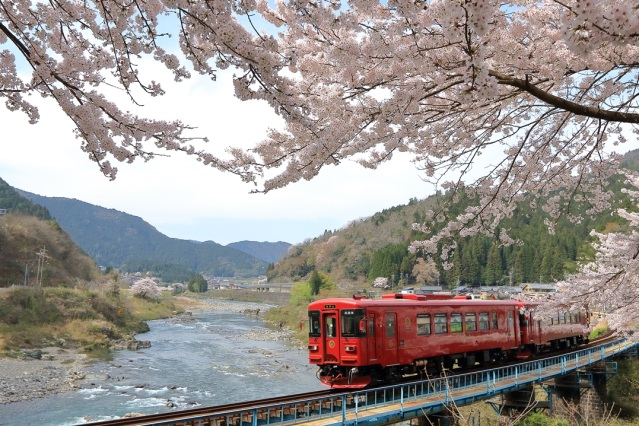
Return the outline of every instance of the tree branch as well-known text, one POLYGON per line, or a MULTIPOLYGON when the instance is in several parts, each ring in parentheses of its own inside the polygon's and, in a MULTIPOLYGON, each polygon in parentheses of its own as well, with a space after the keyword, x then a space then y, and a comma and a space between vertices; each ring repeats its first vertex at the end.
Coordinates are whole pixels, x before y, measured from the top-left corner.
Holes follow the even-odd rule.
POLYGON ((2 22, 0 22, 0 30, 7 35, 7 36, 18 48, 26 58, 30 58, 30 53, 28 49, 2 22))
POLYGON ((613 122, 621 122, 639 124, 639 114, 628 113, 624 112, 605 110, 600 108, 582 105, 574 102, 554 95, 544 90, 533 84, 527 79, 526 80, 511 77, 494 70, 490 70, 488 74, 498 79, 499 84, 506 85, 518 88, 532 95, 542 101, 548 104, 575 114, 613 122))

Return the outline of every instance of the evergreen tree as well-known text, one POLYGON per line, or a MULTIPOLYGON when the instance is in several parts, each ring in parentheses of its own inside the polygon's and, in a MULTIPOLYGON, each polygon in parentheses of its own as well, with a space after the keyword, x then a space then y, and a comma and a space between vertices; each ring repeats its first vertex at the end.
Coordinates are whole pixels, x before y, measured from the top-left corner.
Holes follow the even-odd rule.
POLYGON ((501 252, 497 242, 493 242, 488 253, 486 267, 484 277, 484 283, 490 286, 495 284, 504 274, 501 256, 501 252))
POLYGON ((189 278, 188 285, 188 291, 199 293, 208 291, 208 283, 204 277, 200 274, 195 274, 197 275, 193 275, 189 278))
POLYGON ((309 280, 309 284, 311 291, 311 295, 313 296, 319 294, 321 286, 322 286, 322 280, 317 270, 313 270, 313 271, 309 280))

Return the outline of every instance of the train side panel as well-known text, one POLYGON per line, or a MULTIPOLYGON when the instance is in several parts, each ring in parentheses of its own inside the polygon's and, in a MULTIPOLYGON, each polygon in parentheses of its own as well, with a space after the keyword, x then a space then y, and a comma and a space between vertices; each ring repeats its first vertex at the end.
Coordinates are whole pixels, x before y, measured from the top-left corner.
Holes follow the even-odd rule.
MULTIPOLYGON (((514 350, 521 346, 520 333, 516 317, 516 304, 487 305, 477 301, 461 305, 446 305, 399 307, 396 321, 398 338, 396 343, 398 348, 396 364, 410 364, 421 363, 427 359, 431 362, 443 362, 446 368, 451 368, 454 361, 460 359, 467 363, 490 361, 492 354, 514 350)), ((392 365, 390 358, 385 360, 387 365, 392 365)))

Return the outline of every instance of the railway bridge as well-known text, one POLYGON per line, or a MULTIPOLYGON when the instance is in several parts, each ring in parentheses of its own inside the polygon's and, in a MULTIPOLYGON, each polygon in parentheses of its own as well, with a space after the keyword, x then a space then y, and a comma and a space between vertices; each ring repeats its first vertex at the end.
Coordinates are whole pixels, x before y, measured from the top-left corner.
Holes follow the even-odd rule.
POLYGON ((587 373, 588 368, 602 365, 618 356, 636 351, 638 343, 618 339, 603 344, 552 357, 479 371, 453 375, 373 389, 348 392, 337 392, 325 391, 311 394, 293 395, 272 400, 253 401, 248 403, 203 408, 132 418, 93 423, 91 425, 99 425, 234 426, 286 425, 298 424, 317 425, 376 425, 389 424, 416 419, 444 411, 451 406, 457 407, 527 389, 533 385, 557 378, 567 377, 572 373, 587 373))

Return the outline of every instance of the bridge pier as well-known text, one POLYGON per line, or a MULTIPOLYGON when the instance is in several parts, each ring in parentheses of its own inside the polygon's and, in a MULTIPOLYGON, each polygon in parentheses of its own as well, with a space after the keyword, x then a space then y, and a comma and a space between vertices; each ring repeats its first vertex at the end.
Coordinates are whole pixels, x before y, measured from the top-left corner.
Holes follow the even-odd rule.
POLYGON ((556 401, 552 408, 553 413, 560 414, 568 418, 573 418, 580 423, 588 422, 588 420, 598 419, 605 415, 606 408, 604 401, 606 397, 606 384, 608 375, 616 375, 616 363, 599 363, 591 366, 586 369, 555 378, 555 385, 551 387, 552 395, 556 401))
POLYGON ((509 424, 520 416, 522 413, 531 411, 536 412, 550 408, 550 392, 544 387, 540 388, 547 392, 548 400, 538 400, 536 395, 539 389, 534 383, 516 390, 502 394, 501 396, 487 401, 506 424, 509 424))

